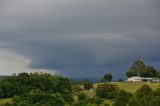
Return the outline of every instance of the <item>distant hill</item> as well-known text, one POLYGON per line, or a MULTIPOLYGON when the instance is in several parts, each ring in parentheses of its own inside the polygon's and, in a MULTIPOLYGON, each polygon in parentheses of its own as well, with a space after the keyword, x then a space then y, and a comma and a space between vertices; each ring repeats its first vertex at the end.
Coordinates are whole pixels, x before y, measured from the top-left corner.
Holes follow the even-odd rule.
POLYGON ((5 77, 7 76, 0 76, 0 80, 4 78, 5 77))

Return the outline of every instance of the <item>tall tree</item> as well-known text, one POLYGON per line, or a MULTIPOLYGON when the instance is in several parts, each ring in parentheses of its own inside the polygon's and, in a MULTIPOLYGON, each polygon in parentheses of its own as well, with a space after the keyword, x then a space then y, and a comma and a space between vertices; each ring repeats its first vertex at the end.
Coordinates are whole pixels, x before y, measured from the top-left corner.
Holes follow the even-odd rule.
POLYGON ((112 75, 110 74, 105 74, 102 79, 104 79, 102 80, 106 82, 107 80, 108 82, 112 81, 112 75))
POLYGON ((135 61, 134 63, 130 68, 128 72, 126 72, 126 75, 129 77, 137 76, 137 75, 141 77, 157 77, 157 73, 158 74, 155 68, 151 66, 146 66, 143 61, 139 60, 135 61))
POLYGON ((138 75, 136 71, 129 71, 127 72, 126 73, 126 74, 128 78, 133 77, 138 75))
POLYGON ((102 98, 113 99, 115 98, 118 92, 119 88, 118 89, 117 85, 112 84, 108 84, 104 83, 105 84, 99 84, 96 89, 96 95, 102 98))
POLYGON ((146 71, 146 67, 143 61, 139 60, 137 60, 137 62, 136 60, 132 66, 131 66, 130 70, 136 71, 138 73, 139 77, 143 71, 146 71))
POLYGON ((93 84, 90 80, 86 79, 83 81, 83 85, 86 90, 92 89, 93 88, 93 84))

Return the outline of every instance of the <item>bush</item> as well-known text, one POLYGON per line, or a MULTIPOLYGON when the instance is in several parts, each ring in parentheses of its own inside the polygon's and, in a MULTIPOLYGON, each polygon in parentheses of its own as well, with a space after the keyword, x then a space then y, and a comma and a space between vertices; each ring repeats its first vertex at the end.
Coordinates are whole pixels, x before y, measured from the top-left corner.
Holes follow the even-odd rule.
POLYGON ((93 83, 88 80, 84 80, 83 84, 84 88, 84 89, 88 90, 93 88, 93 83))
POLYGON ((141 106, 140 101, 139 102, 138 98, 134 97, 130 99, 128 105, 131 106, 141 106))
POLYGON ((108 82, 112 81, 112 75, 110 74, 105 74, 101 80, 102 81, 106 81, 104 82, 108 81, 108 82))
POLYGON ((102 104, 104 101, 102 98, 96 97, 94 99, 93 97, 93 101, 97 106, 101 106, 99 105, 102 104))
POLYGON ((160 96, 160 88, 159 88, 155 90, 154 95, 156 96, 160 96))
POLYGON ((160 91, 157 90, 153 93, 152 89, 147 85, 143 85, 142 87, 137 90, 135 97, 134 97, 130 99, 128 104, 130 105, 128 106, 160 106, 160 97, 157 95, 159 95, 158 92, 160 91))
POLYGON ((74 93, 79 93, 83 90, 80 86, 76 85, 72 87, 73 94, 74 93))
POLYGON ((147 95, 148 95, 148 96, 152 94, 152 89, 148 86, 150 85, 144 85, 138 89, 136 93, 138 98, 141 98, 147 95))
POLYGON ((112 84, 108 84, 104 83, 106 84, 101 84, 97 86, 96 93, 96 95, 102 98, 113 99, 115 98, 118 92, 118 87, 116 85, 112 84))
POLYGON ((84 100, 87 98, 85 94, 86 93, 81 93, 78 95, 78 99, 79 101, 84 100))
POLYGON ((126 106, 129 100, 132 96, 132 94, 124 90, 120 90, 115 99, 115 102, 113 106, 126 106))

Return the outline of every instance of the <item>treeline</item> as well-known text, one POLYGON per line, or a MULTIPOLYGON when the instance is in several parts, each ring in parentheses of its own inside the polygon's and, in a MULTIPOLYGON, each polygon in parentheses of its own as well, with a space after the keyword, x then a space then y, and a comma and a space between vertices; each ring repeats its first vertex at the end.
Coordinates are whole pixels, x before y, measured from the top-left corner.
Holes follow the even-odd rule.
POLYGON ((46 73, 30 73, 32 74, 24 73, 19 73, 21 74, 5 77, 4 79, 0 80, 0 98, 8 98, 13 97, 13 101, 11 104, 7 104, 7 106, 63 106, 66 104, 72 104, 72 103, 74 100, 72 94, 71 82, 69 79, 58 76, 54 76, 50 74, 46 73))
POLYGON ((153 66, 145 65, 143 61, 139 60, 135 61, 128 71, 127 70, 126 75, 129 77, 127 78, 135 76, 146 77, 153 77, 160 78, 160 72, 156 70, 153 66))
POLYGON ((133 94, 124 90, 122 90, 115 84, 108 83, 110 82, 112 78, 110 74, 107 74, 102 77, 102 81, 104 81, 95 86, 93 83, 88 80, 84 80, 80 85, 67 78, 46 73, 30 73, 32 74, 24 73, 19 73, 21 74, 5 77, 4 79, 0 80, 0 98, 13 98, 11 103, 6 104, 5 106, 160 106, 160 88, 157 89, 153 91, 148 85, 145 85, 140 88, 133 94), (84 91, 86 91, 93 92, 95 95, 91 97, 88 97, 84 91), (113 102, 112 104, 105 102, 105 100, 110 100, 113 102))

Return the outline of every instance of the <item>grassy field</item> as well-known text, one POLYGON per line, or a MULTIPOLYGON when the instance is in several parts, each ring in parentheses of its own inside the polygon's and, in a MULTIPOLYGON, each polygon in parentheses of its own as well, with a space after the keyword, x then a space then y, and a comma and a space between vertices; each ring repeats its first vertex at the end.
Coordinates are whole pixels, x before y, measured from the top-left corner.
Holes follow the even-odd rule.
MULTIPOLYGON (((123 89, 129 92, 133 93, 137 91, 137 89, 139 89, 142 85, 147 84, 154 90, 158 88, 160 88, 160 83, 154 83, 140 82, 128 82, 130 83, 126 82, 116 82, 114 83, 113 81, 112 83, 117 85, 120 89, 123 89)), ((0 106, 1 106, 7 103, 9 103, 13 100, 10 98, 6 99, 0 99, 0 106)), ((87 96, 91 98, 95 96, 95 93, 93 92, 91 92, 87 90, 83 90, 82 92, 84 92, 87 96)), ((110 100, 105 100, 105 104, 106 103, 112 104, 112 101, 110 100)), ((100 83, 96 83, 95 85, 94 83, 94 88, 96 88, 98 84, 102 84, 100 83)), ((76 97, 78 96, 74 95, 75 100, 78 98, 76 97)), ((81 86, 82 88, 82 85, 81 86)))
POLYGON ((119 82, 114 84, 119 85, 117 86, 121 89, 123 89, 129 92, 133 93, 137 91, 142 85, 147 84, 154 90, 158 88, 160 88, 160 83, 154 83, 140 82, 128 82, 130 83, 126 82, 119 82))
POLYGON ((5 99, 0 99, 0 106, 5 105, 3 104, 10 103, 12 100, 12 98, 9 98, 5 99))
MULTIPOLYGON (((147 84, 154 90, 158 88, 160 88, 160 83, 154 83, 140 82, 112 82, 110 83, 115 84, 121 89, 123 89, 129 92, 133 93, 137 91, 142 85, 147 84)), ((94 84, 94 88, 96 88, 98 84, 100 84, 102 83, 98 83, 96 84, 94 84)))
MULTIPOLYGON (((134 93, 142 86, 145 84, 147 84, 154 90, 158 88, 160 88, 160 83, 154 83, 140 82, 112 82, 110 83, 115 84, 120 88, 118 89, 123 89, 129 92, 134 93)), ((90 97, 90 98, 95 96, 95 94, 96 93, 92 92, 86 90, 81 91, 84 93, 89 97, 90 97)), ((113 102, 112 100, 105 100, 104 103, 107 103, 111 105, 113 102)), ((96 83, 95 85, 94 83, 94 88, 96 88, 98 84, 103 84, 101 83, 96 83)))

